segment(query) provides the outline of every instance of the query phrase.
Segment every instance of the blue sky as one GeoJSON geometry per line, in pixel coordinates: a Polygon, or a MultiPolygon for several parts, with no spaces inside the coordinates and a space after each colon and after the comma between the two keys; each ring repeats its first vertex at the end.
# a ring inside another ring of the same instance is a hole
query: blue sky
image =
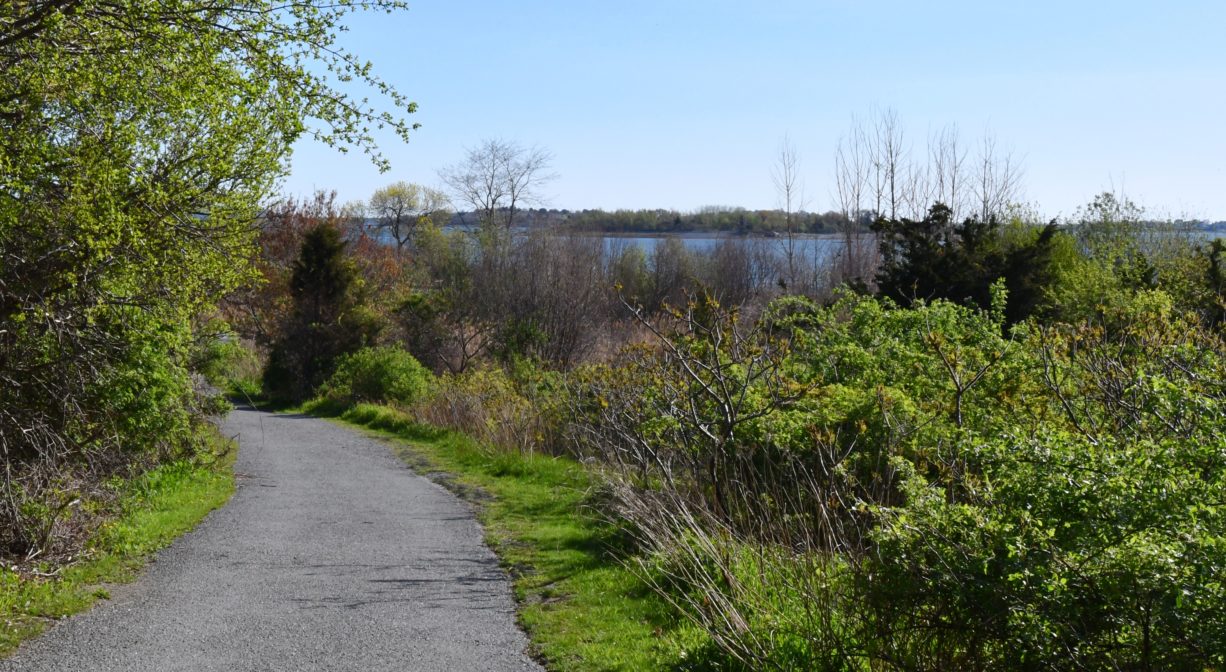
{"type": "Polygon", "coordinates": [[[336,189],[342,201],[366,199],[374,189],[399,179],[436,186],[438,169],[462,158],[465,148],[491,137],[549,149],[558,178],[547,188],[550,206],[573,209],[661,207],[690,210],[707,205],[775,207],[778,201],[769,174],[781,140],[787,134],[798,151],[809,210],[832,209],[834,151],[855,117],[871,119],[877,109],[895,109],[914,151],[922,154],[928,135],[953,124],[968,143],[989,133],[1024,165],[1024,198],[1047,216],[1067,215],[1105,189],[1121,190],[1157,214],[1226,219],[1226,2],[947,2],[662,0],[617,2],[421,0],[406,13],[355,15],[342,41],[420,106],[413,119],[423,125],[408,144],[379,136],[393,169],[381,175],[359,154],[342,155],[306,140],[298,145],[284,191],[303,195],[317,188],[336,189]]]}

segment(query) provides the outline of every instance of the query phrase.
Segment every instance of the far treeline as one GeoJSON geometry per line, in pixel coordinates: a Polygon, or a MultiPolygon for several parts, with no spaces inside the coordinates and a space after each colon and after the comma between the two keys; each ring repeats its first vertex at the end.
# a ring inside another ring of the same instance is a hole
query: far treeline
{"type": "MultiPolygon", "coordinates": [[[[871,209],[851,216],[837,210],[820,213],[802,211],[791,213],[778,209],[754,210],[730,206],[707,206],[692,212],[664,209],[622,209],[609,211],[598,209],[575,210],[548,208],[528,208],[517,215],[518,225],[530,229],[550,228],[560,232],[571,231],[617,234],[636,234],[713,233],[739,235],[786,235],[790,232],[803,235],[833,235],[869,231],[877,216],[871,209]]],[[[1209,233],[1226,232],[1226,221],[1178,220],[1171,221],[1151,220],[1153,227],[1171,225],[1178,228],[1209,233]]],[[[480,222],[480,214],[476,212],[458,212],[446,221],[451,226],[474,226],[480,222]]]]}
{"type": "MultiPolygon", "coordinates": [[[[850,230],[867,231],[874,218],[872,212],[863,212],[854,218],[832,211],[821,213],[800,212],[788,213],[780,209],[752,210],[737,207],[709,206],[692,212],[663,209],[618,210],[608,211],[596,209],[570,210],[546,208],[526,209],[517,216],[518,225],[528,228],[550,228],[561,231],[578,231],[583,232],[661,234],[698,232],[743,235],[766,234],[840,234],[850,230]]],[[[461,212],[452,217],[449,224],[471,226],[479,223],[480,215],[475,212],[461,212]]]]}

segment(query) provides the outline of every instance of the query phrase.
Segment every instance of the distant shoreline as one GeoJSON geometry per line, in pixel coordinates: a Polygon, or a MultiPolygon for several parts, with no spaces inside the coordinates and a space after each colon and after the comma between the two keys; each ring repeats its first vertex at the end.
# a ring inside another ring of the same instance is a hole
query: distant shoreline
{"type": "MultiPolygon", "coordinates": [[[[542,233],[557,235],[570,235],[586,237],[633,239],[649,238],[654,239],[676,238],[685,239],[753,239],[786,241],[789,234],[774,232],[749,232],[692,230],[684,231],[624,231],[578,230],[561,227],[514,227],[515,234],[542,233]]],[[[843,233],[818,233],[798,232],[793,234],[794,239],[842,239],[843,233]]],[[[445,231],[474,231],[478,228],[470,225],[457,225],[449,224],[441,228],[445,231]]],[[[869,230],[857,233],[870,234],[869,230]]]]}

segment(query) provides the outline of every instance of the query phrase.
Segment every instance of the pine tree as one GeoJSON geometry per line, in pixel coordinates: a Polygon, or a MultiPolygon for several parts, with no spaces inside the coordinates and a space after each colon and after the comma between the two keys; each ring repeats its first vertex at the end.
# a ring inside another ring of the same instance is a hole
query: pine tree
{"type": "Polygon", "coordinates": [[[355,292],[356,271],[346,252],[347,244],[336,227],[323,223],[307,233],[294,266],[290,285],[293,307],[289,323],[272,349],[264,375],[264,390],[271,398],[289,401],[303,401],[330,375],[339,356],[357,350],[372,341],[375,329],[363,316],[355,292]]]}

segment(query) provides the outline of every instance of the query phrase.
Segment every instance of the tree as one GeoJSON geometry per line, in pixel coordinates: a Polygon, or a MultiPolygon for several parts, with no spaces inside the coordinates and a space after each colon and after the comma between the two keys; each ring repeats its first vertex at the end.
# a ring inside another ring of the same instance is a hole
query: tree
{"type": "Polygon", "coordinates": [[[1022,170],[1010,153],[998,154],[994,137],[985,135],[982,141],[980,153],[977,159],[972,189],[978,211],[977,216],[984,220],[994,216],[1001,216],[1007,207],[1017,200],[1021,186],[1022,170]]]}
{"type": "Polygon", "coordinates": [[[775,164],[772,168],[771,175],[780,203],[784,210],[786,233],[786,260],[788,272],[787,284],[794,287],[796,283],[795,242],[796,235],[794,217],[794,208],[803,210],[804,206],[803,186],[799,176],[799,157],[794,146],[789,138],[785,136],[779,148],[775,164]]]}
{"type": "Polygon", "coordinates": [[[1021,186],[1022,171],[1012,153],[999,151],[995,138],[985,134],[975,159],[970,161],[956,126],[948,126],[929,136],[926,149],[927,163],[913,161],[902,125],[895,110],[887,109],[870,126],[854,119],[849,134],[841,139],[836,154],[836,196],[845,215],[854,220],[859,212],[870,210],[889,219],[923,218],[930,203],[941,202],[949,208],[954,219],[975,217],[982,221],[1003,216],[1007,207],[1016,202],[1021,186]]]}
{"type": "Polygon", "coordinates": [[[870,220],[876,215],[869,209],[870,175],[870,143],[864,125],[853,121],[849,134],[840,139],[835,158],[836,197],[842,216],[838,226],[842,241],[836,269],[838,279],[860,285],[866,284],[875,273],[876,251],[871,237],[865,236],[863,221],[867,215],[870,220]]]}
{"type": "Polygon", "coordinates": [[[321,224],[341,228],[347,223],[345,215],[335,202],[335,192],[318,191],[311,198],[301,200],[291,197],[269,204],[258,218],[258,231],[252,263],[260,281],[247,283],[226,295],[220,306],[222,316],[236,333],[264,348],[270,347],[282,337],[280,330],[289,323],[288,315],[292,310],[289,288],[294,266],[307,233],[321,224]]]}
{"type": "Polygon", "coordinates": [[[929,204],[941,202],[948,209],[950,222],[970,217],[982,222],[1004,217],[1008,207],[1016,202],[1021,186],[1021,170],[1012,154],[999,152],[991,135],[985,135],[975,160],[969,160],[956,127],[947,127],[927,138],[927,163],[917,163],[911,159],[903,128],[895,111],[887,109],[870,126],[854,119],[849,134],[841,139],[835,157],[836,199],[846,219],[843,232],[844,243],[838,271],[841,276],[858,284],[872,277],[877,260],[873,258],[872,244],[859,236],[859,222],[879,217],[896,222],[904,219],[924,220],[929,204]]]}
{"type": "Polygon", "coordinates": [[[442,192],[428,187],[401,181],[377,190],[370,199],[369,211],[375,219],[378,227],[390,233],[397,246],[397,255],[401,254],[404,248],[411,240],[419,224],[427,220],[433,220],[438,214],[446,211],[447,198],[442,192]]]}
{"type": "Polygon", "coordinates": [[[359,147],[385,168],[369,129],[383,125],[406,137],[413,126],[403,118],[416,107],[334,42],[346,16],[360,7],[389,11],[404,7],[398,0],[351,3],[245,1],[203,4],[189,0],[21,0],[0,4],[0,221],[0,443],[5,469],[0,516],[0,553],[47,553],[54,545],[57,513],[40,516],[29,512],[61,510],[74,496],[56,483],[102,483],[108,470],[146,461],[141,455],[169,455],[188,442],[194,400],[186,368],[192,320],[230,289],[251,278],[252,222],[283,171],[291,144],[305,133],[342,148],[359,147]],[[333,87],[328,76],[365,85],[383,94],[393,111],[383,112],[333,87]]]}
{"type": "Polygon", "coordinates": [[[289,324],[283,329],[281,339],[273,346],[264,375],[264,391],[274,398],[296,401],[303,401],[331,374],[338,357],[356,351],[373,340],[375,328],[358,310],[359,302],[354,293],[356,269],[346,254],[347,243],[342,239],[340,230],[333,225],[321,224],[307,232],[294,265],[289,287],[293,306],[289,324]]]}
{"type": "Polygon", "coordinates": [[[1004,315],[1009,323],[1020,322],[1038,309],[1045,292],[1055,280],[1054,255],[1058,231],[1056,226],[1034,227],[1010,240],[1004,236],[1000,225],[995,218],[984,221],[971,218],[955,224],[950,207],[936,202],[923,220],[880,218],[873,227],[880,237],[881,264],[876,279],[879,293],[909,307],[914,301],[943,299],[988,310],[993,308],[992,285],[1002,279],[1009,293],[1004,315]]]}
{"type": "Polygon", "coordinates": [[[426,289],[409,294],[397,310],[399,337],[411,354],[436,372],[448,371],[454,374],[462,373],[490,348],[497,325],[485,296],[500,287],[491,288],[475,276],[478,255],[471,238],[459,232],[445,232],[434,226],[425,226],[419,233],[415,263],[426,275],[426,289]]]}
{"type": "Polygon", "coordinates": [[[538,147],[526,148],[512,142],[488,138],[475,148],[469,148],[464,162],[446,167],[440,173],[440,178],[451,189],[453,198],[477,213],[482,227],[509,229],[515,224],[517,211],[524,206],[541,203],[545,197],[540,190],[557,176],[549,171],[552,155],[546,150],[538,147]]]}

